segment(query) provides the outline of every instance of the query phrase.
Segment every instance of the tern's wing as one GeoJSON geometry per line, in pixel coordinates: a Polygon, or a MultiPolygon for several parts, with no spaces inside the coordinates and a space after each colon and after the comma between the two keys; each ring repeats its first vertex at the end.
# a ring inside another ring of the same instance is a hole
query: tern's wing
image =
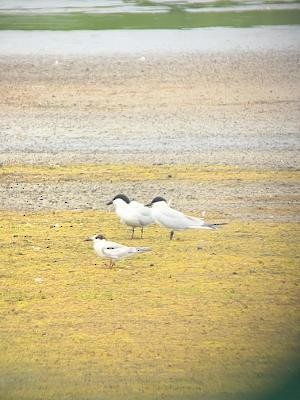
{"type": "Polygon", "coordinates": [[[116,259],[116,260],[124,258],[133,255],[137,253],[141,253],[145,252],[150,251],[150,249],[145,247],[132,247],[122,246],[120,247],[115,247],[117,248],[110,247],[106,247],[102,250],[104,255],[112,259],[116,259]]]}
{"type": "Polygon", "coordinates": [[[203,219],[191,216],[185,215],[185,214],[170,207],[166,210],[168,210],[168,215],[174,219],[180,220],[186,224],[189,225],[204,225],[205,223],[203,219]]]}
{"type": "Polygon", "coordinates": [[[189,228],[194,229],[216,229],[220,226],[225,224],[221,223],[223,224],[207,224],[203,219],[189,216],[187,216],[187,218],[190,222],[189,228]]]}
{"type": "Polygon", "coordinates": [[[110,241],[106,241],[102,249],[102,253],[106,256],[112,259],[119,259],[124,257],[127,255],[129,248],[118,243],[110,241]]]}
{"type": "Polygon", "coordinates": [[[176,230],[180,230],[188,228],[189,225],[191,225],[191,221],[182,213],[174,209],[170,208],[163,208],[165,209],[158,210],[153,212],[154,219],[155,219],[157,223],[166,227],[167,228],[176,230]]]}
{"type": "Polygon", "coordinates": [[[193,223],[195,223],[196,221],[196,223],[201,225],[205,224],[204,220],[203,219],[191,216],[187,216],[185,217],[193,223]]]}
{"type": "Polygon", "coordinates": [[[154,220],[152,214],[152,209],[144,206],[137,210],[137,217],[141,225],[144,226],[154,223],[154,220]]]}

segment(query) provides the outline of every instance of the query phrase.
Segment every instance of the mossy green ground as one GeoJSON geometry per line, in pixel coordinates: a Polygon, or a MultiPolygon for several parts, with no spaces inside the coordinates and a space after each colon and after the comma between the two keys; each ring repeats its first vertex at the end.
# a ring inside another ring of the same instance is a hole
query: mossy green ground
{"type": "Polygon", "coordinates": [[[293,358],[298,349],[299,320],[297,312],[299,273],[299,255],[296,251],[297,232],[295,224],[233,221],[218,231],[190,231],[178,234],[176,240],[169,242],[167,231],[157,226],[148,227],[144,239],[129,240],[129,234],[112,213],[98,211],[22,213],[2,211],[0,215],[0,240],[2,293],[1,308],[1,399],[73,399],[225,399],[227,394],[243,399],[246,393],[258,393],[279,382],[291,367],[293,358]],[[95,233],[105,233],[108,237],[126,244],[152,246],[152,252],[119,262],[113,270],[107,269],[104,261],[96,257],[85,237],[95,233]]]}
{"type": "Polygon", "coordinates": [[[295,25],[299,25],[300,21],[300,11],[297,9],[279,9],[244,10],[237,12],[233,10],[226,10],[201,13],[197,12],[189,12],[176,6],[171,8],[168,12],[145,13],[141,8],[140,12],[124,13],[120,12],[116,13],[112,12],[104,13],[87,13],[79,12],[30,15],[21,14],[17,15],[8,13],[0,15],[0,30],[58,30],[62,31],[79,30],[134,29],[183,29],[215,27],[235,27],[240,28],[258,26],[295,25]]]}

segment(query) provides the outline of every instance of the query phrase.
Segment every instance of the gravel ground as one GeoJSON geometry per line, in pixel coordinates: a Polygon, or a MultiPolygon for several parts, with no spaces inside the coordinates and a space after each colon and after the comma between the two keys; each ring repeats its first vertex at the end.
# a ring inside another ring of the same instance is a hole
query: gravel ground
{"type": "MultiPolygon", "coordinates": [[[[110,163],[175,164],[194,163],[203,165],[220,164],[259,169],[296,169],[298,165],[299,132],[300,52],[284,50],[272,50],[229,53],[200,53],[152,55],[142,58],[131,55],[83,57],[75,56],[3,56],[0,61],[0,160],[1,164],[18,163],[39,164],[110,163]]],[[[0,187],[1,209],[32,211],[54,209],[105,209],[104,200],[121,191],[147,201],[158,193],[173,199],[174,205],[186,211],[208,211],[230,217],[289,221],[294,220],[297,210],[297,185],[280,182],[237,182],[231,183],[204,183],[200,185],[190,182],[159,181],[130,183],[61,182],[27,183],[17,181],[8,186],[3,182],[0,187]]]]}
{"type": "Polygon", "coordinates": [[[300,193],[296,184],[279,182],[250,182],[202,183],[167,181],[163,181],[103,183],[93,182],[64,182],[14,183],[7,185],[0,185],[0,198],[1,208],[7,210],[28,211],[90,209],[101,210],[113,210],[106,206],[106,202],[121,192],[146,203],[157,195],[162,195],[171,200],[172,206],[188,212],[192,212],[200,214],[206,210],[206,218],[215,217],[231,220],[235,218],[243,220],[264,220],[286,222],[294,222],[298,220],[300,214],[299,197],[300,193]]]}

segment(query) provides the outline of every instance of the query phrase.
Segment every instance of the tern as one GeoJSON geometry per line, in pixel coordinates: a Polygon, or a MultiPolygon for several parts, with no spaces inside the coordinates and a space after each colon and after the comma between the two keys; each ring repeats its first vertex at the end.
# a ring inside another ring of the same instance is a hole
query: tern
{"type": "Polygon", "coordinates": [[[130,201],[126,195],[122,194],[117,194],[112,200],[107,203],[107,205],[113,204],[115,209],[116,214],[119,216],[121,223],[125,224],[132,228],[132,232],[131,239],[133,239],[134,235],[135,228],[137,227],[141,228],[141,239],[143,236],[144,227],[145,227],[155,222],[152,216],[152,209],[143,205],[143,204],[134,200],[130,201]]]}
{"type": "Polygon", "coordinates": [[[206,224],[203,219],[185,215],[185,214],[170,207],[165,199],[161,197],[155,197],[148,206],[152,206],[152,216],[157,224],[166,228],[170,230],[170,240],[172,240],[174,235],[174,231],[181,231],[187,229],[216,229],[220,225],[225,225],[223,224],[206,224]]]}
{"type": "Polygon", "coordinates": [[[100,257],[105,258],[110,260],[109,268],[112,268],[116,261],[118,261],[124,258],[129,257],[134,255],[151,251],[151,249],[147,247],[129,247],[112,241],[108,241],[102,234],[98,234],[84,240],[92,241],[94,250],[96,254],[100,257]]]}

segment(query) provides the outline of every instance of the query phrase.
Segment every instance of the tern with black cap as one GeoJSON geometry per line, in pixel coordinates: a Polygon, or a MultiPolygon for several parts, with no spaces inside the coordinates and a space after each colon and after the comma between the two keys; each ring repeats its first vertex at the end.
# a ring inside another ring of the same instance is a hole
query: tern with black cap
{"type": "Polygon", "coordinates": [[[152,212],[151,208],[147,207],[140,203],[134,200],[130,201],[126,195],[122,194],[117,194],[112,200],[107,203],[107,205],[113,204],[115,209],[116,214],[119,216],[121,223],[122,223],[132,228],[131,240],[134,236],[134,232],[137,227],[141,228],[141,239],[143,236],[143,228],[155,222],[152,216],[152,212]]]}
{"type": "Polygon", "coordinates": [[[174,231],[182,231],[186,229],[215,229],[219,226],[225,224],[209,224],[205,223],[203,219],[185,215],[185,214],[170,207],[167,202],[163,197],[158,196],[154,198],[148,206],[152,206],[152,216],[157,224],[166,228],[170,230],[170,240],[172,240],[174,235],[174,231]]]}

